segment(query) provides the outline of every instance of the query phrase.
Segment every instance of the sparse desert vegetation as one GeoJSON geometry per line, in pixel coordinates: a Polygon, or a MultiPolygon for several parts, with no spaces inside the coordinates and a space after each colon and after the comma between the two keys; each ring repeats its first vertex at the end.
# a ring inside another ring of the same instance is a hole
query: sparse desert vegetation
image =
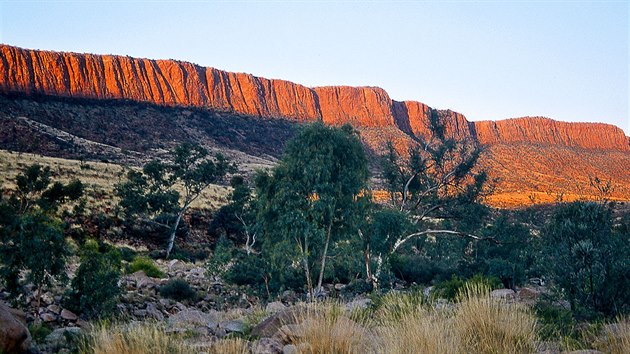
{"type": "MultiPolygon", "coordinates": [[[[488,185],[487,173],[478,168],[479,148],[440,134],[439,115],[435,115],[435,138],[423,147],[400,156],[392,143],[379,159],[379,176],[385,189],[374,199],[367,160],[357,131],[348,125],[340,128],[308,124],[291,140],[277,165],[250,178],[242,176],[229,160],[194,145],[182,145],[160,159],[148,161],[142,166],[124,168],[106,163],[82,162],[6,152],[0,156],[5,181],[0,208],[0,295],[14,310],[2,305],[0,315],[9,317],[12,333],[31,333],[32,339],[15,337],[23,352],[28,347],[42,352],[119,353],[555,353],[586,348],[621,354],[628,349],[628,313],[630,309],[630,213],[603,192],[597,201],[557,202],[552,205],[514,210],[491,208],[481,203],[488,185]]],[[[0,340],[2,351],[17,348],[14,342],[0,340]]]]}

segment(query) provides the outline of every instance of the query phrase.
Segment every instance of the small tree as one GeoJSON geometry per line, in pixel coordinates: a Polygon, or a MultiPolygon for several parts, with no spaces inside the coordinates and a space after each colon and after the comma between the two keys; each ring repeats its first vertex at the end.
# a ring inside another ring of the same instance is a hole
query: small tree
{"type": "MultiPolygon", "coordinates": [[[[262,173],[256,180],[257,192],[258,219],[264,236],[263,247],[271,254],[280,247],[286,251],[290,243],[297,249],[299,261],[303,269],[308,291],[311,297],[321,290],[330,248],[344,236],[356,235],[352,221],[356,218],[357,202],[366,185],[368,175],[367,162],[362,146],[351,126],[347,125],[341,128],[327,127],[319,122],[306,127],[298,136],[288,143],[285,153],[278,166],[273,169],[271,174],[262,173]],[[313,273],[318,269],[318,275],[314,278],[313,273]]],[[[286,254],[276,259],[284,262],[284,267],[290,267],[292,257],[286,254]]]]}
{"type": "Polygon", "coordinates": [[[16,189],[9,192],[9,198],[0,200],[0,260],[0,273],[9,290],[15,294],[18,290],[20,285],[20,275],[26,271],[26,280],[34,283],[37,287],[37,307],[39,308],[41,300],[41,294],[44,286],[65,278],[65,260],[68,253],[64,237],[62,222],[54,215],[59,206],[66,202],[78,199],[83,194],[83,186],[80,181],[76,180],[65,185],[59,182],[52,183],[50,169],[36,164],[29,167],[16,177],[16,189]]]}
{"type": "Polygon", "coordinates": [[[169,234],[166,250],[167,259],[172,250],[178,228],[183,217],[191,205],[210,184],[221,182],[227,173],[235,171],[235,166],[227,161],[222,155],[217,154],[214,161],[208,159],[208,151],[199,145],[186,143],[177,147],[173,153],[172,162],[152,161],[146,164],[141,171],[130,171],[127,176],[127,181],[117,185],[116,193],[121,199],[120,204],[128,217],[136,217],[153,223],[165,229],[169,234]],[[176,190],[176,186],[180,186],[183,190],[182,194],[176,190]]]}
{"type": "Polygon", "coordinates": [[[116,307],[121,290],[118,284],[121,274],[121,256],[119,251],[111,247],[107,247],[101,252],[97,243],[93,241],[87,241],[81,259],[81,263],[71,283],[72,288],[68,295],[66,300],[68,305],[76,311],[89,318],[106,318],[112,315],[116,307]]]}
{"type": "Polygon", "coordinates": [[[603,205],[594,203],[577,202],[560,206],[555,212],[542,234],[543,242],[541,247],[543,267],[549,277],[570,303],[573,312],[588,315],[594,311],[610,316],[619,313],[630,304],[630,234],[622,228],[613,229],[611,211],[603,205]]]}

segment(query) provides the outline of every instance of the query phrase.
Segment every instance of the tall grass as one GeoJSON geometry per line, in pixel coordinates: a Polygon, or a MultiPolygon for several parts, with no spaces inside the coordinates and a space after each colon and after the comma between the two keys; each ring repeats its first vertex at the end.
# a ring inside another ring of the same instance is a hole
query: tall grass
{"type": "Polygon", "coordinates": [[[166,334],[161,326],[153,323],[141,323],[143,324],[115,325],[102,324],[94,327],[81,344],[79,352],[83,354],[147,354],[151,353],[158,354],[183,354],[194,353],[195,351],[181,339],[174,336],[170,336],[166,334]]]}
{"type": "Polygon", "coordinates": [[[477,353],[528,353],[535,352],[536,328],[536,321],[534,315],[522,305],[508,303],[504,300],[494,299],[489,296],[489,289],[483,286],[467,286],[460,295],[460,301],[456,309],[453,321],[454,328],[459,339],[462,352],[477,353]]]}
{"type": "Polygon", "coordinates": [[[304,311],[297,315],[295,322],[299,324],[296,328],[296,332],[290,338],[290,342],[298,347],[302,348],[300,352],[305,354],[328,353],[365,353],[370,352],[371,344],[371,337],[368,331],[365,327],[351,319],[350,314],[346,312],[341,304],[330,302],[309,304],[304,311]]]}
{"type": "Polygon", "coordinates": [[[535,317],[523,307],[490,297],[488,288],[480,286],[468,286],[460,293],[458,303],[452,308],[434,309],[431,305],[409,296],[392,296],[377,312],[381,326],[378,330],[380,340],[378,352],[389,353],[489,353],[528,353],[535,352],[535,317]]]}
{"type": "Polygon", "coordinates": [[[604,333],[602,338],[595,342],[595,348],[602,351],[613,354],[625,354],[630,353],[630,317],[619,317],[615,322],[605,327],[604,333]]]}

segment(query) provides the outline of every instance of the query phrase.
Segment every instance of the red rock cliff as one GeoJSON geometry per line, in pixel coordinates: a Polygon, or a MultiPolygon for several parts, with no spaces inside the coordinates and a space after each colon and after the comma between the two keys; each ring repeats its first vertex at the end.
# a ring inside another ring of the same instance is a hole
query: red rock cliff
{"type": "Polygon", "coordinates": [[[600,123],[570,123],[557,121],[542,117],[525,117],[496,121],[485,121],[473,122],[478,141],[483,144],[510,143],[528,143],[571,146],[598,149],[608,149],[630,151],[630,146],[628,139],[620,128],[612,125],[600,123]]]}
{"type": "Polygon", "coordinates": [[[0,92],[15,92],[102,99],[125,99],[164,105],[175,105],[210,108],[266,118],[284,118],[300,121],[321,120],[329,124],[351,123],[360,127],[395,127],[410,135],[418,137],[427,136],[429,117],[436,113],[445,124],[447,134],[461,139],[473,138],[484,144],[523,142],[572,146],[601,149],[630,150],[628,139],[618,127],[596,123],[563,123],[544,118],[523,118],[492,122],[488,121],[471,123],[461,114],[449,110],[437,111],[422,103],[413,101],[398,102],[391,100],[387,92],[380,88],[336,86],[311,88],[283,80],[271,80],[241,73],[232,73],[173,60],[154,60],[108,55],[97,55],[30,50],[0,44],[0,92]]]}

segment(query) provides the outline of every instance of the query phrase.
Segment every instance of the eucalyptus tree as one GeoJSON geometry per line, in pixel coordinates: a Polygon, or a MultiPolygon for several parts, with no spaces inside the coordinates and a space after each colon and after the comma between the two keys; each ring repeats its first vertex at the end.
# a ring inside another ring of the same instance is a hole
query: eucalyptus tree
{"type": "Polygon", "coordinates": [[[153,160],[144,165],[143,170],[127,172],[127,181],[121,183],[116,186],[116,193],[120,198],[120,205],[128,217],[133,217],[148,221],[168,231],[168,239],[166,249],[166,257],[168,258],[172,250],[177,231],[183,217],[193,202],[199,198],[204,190],[212,184],[222,182],[227,174],[236,171],[235,165],[230,163],[223,155],[217,154],[213,160],[209,158],[207,150],[198,144],[185,143],[180,145],[173,151],[171,161],[165,161],[153,160]],[[184,191],[181,194],[177,187],[184,191]]]}
{"type": "Polygon", "coordinates": [[[330,248],[346,237],[356,237],[356,222],[357,214],[360,210],[358,201],[362,198],[367,184],[368,175],[367,160],[357,133],[348,124],[340,128],[323,126],[320,122],[307,126],[292,140],[287,144],[285,153],[277,166],[268,173],[260,173],[256,180],[256,192],[259,227],[263,237],[262,242],[263,251],[270,255],[270,258],[282,263],[279,267],[285,266],[290,267],[293,261],[299,262],[303,270],[307,289],[311,297],[321,292],[330,248]],[[294,250],[293,254],[273,255],[277,249],[294,250]]]}

